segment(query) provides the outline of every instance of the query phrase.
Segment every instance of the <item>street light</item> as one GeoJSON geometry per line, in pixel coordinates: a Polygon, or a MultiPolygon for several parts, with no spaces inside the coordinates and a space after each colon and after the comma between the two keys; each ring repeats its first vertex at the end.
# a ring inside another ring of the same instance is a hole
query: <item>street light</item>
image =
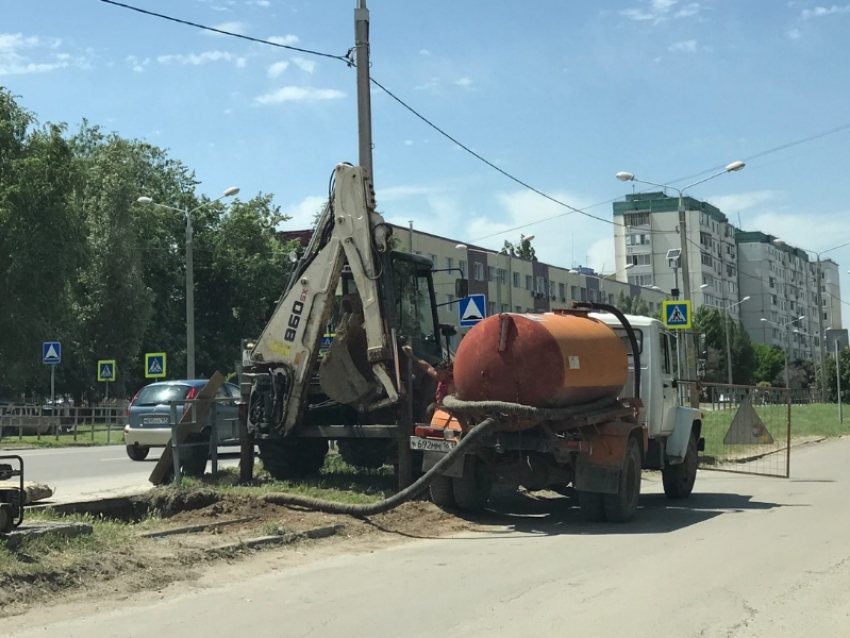
{"type": "MultiPolygon", "coordinates": [[[[681,247],[681,264],[683,280],[683,292],[685,300],[691,301],[690,279],[688,257],[688,248],[686,226],[686,219],[684,203],[684,191],[695,186],[727,173],[741,171],[746,165],[743,161],[736,161],[729,164],[722,170],[703,179],[688,185],[680,189],[670,185],[660,184],[644,180],[640,180],[632,173],[623,171],[616,174],[616,178],[621,181],[631,181],[659,187],[665,189],[670,188],[678,192],[678,205],[679,231],[681,247]]],[[[698,396],[692,392],[691,402],[694,407],[698,407],[698,396]]]]}
{"type": "Polygon", "coordinates": [[[187,379],[195,379],[195,329],[194,322],[193,235],[191,217],[193,213],[222,199],[234,196],[241,190],[237,187],[229,187],[220,197],[209,201],[191,210],[182,209],[154,202],[152,198],[144,196],[137,198],[137,204],[150,205],[182,213],[185,217],[186,221],[185,237],[186,245],[186,299],[187,359],[187,379]]]}
{"type": "Polygon", "coordinates": [[[799,316],[798,318],[788,322],[785,327],[776,322],[767,319],[763,317],[759,320],[762,322],[769,323],[783,328],[784,327],[787,334],[787,342],[788,346],[786,351],[785,362],[785,369],[786,389],[790,388],[790,383],[789,362],[792,345],[791,336],[791,325],[807,318],[804,316],[799,316]]]}

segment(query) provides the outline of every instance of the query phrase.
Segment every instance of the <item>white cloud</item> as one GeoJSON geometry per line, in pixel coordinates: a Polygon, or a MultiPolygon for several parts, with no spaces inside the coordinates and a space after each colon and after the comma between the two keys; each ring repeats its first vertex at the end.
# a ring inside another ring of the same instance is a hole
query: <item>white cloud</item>
{"type": "Polygon", "coordinates": [[[467,77],[463,77],[455,81],[455,84],[464,88],[470,88],[472,84],[473,83],[471,79],[467,77]]]}
{"type": "Polygon", "coordinates": [[[801,38],[801,33],[799,29],[795,28],[792,28],[787,30],[785,35],[787,39],[791,40],[795,40],[801,38]]]}
{"type": "Polygon", "coordinates": [[[288,34],[283,36],[272,36],[268,38],[267,37],[268,41],[281,45],[292,46],[296,44],[300,41],[297,36],[288,34]]]}
{"type": "Polygon", "coordinates": [[[238,57],[240,58],[237,58],[235,63],[237,68],[245,68],[247,65],[247,59],[243,57],[238,57]]]}
{"type": "Polygon", "coordinates": [[[262,7],[266,8],[271,6],[271,2],[268,0],[249,0],[248,5],[253,5],[262,7]]]}
{"type": "Polygon", "coordinates": [[[283,213],[292,218],[288,221],[284,222],[286,230],[301,230],[308,229],[313,227],[313,220],[317,212],[322,210],[327,200],[327,196],[307,196],[300,204],[291,205],[283,210],[283,213]]]}
{"type": "Polygon", "coordinates": [[[663,22],[671,18],[677,19],[697,16],[703,8],[700,2],[691,2],[675,10],[680,0],[650,0],[645,8],[632,8],[619,11],[619,15],[637,21],[652,21],[656,24],[663,22]]]}
{"type": "Polygon", "coordinates": [[[850,12],[850,5],[838,6],[834,4],[831,8],[817,6],[815,9],[806,9],[802,11],[802,17],[806,19],[814,17],[824,17],[830,15],[850,12]]]}
{"type": "Polygon", "coordinates": [[[276,104],[293,101],[311,101],[340,99],[345,97],[345,93],[335,89],[320,89],[289,86],[267,94],[255,98],[254,103],[258,105],[265,105],[276,104]]]}
{"type": "Polygon", "coordinates": [[[170,64],[172,63],[197,66],[213,62],[228,61],[236,60],[229,52],[217,51],[209,51],[198,54],[175,54],[158,56],[156,61],[162,64],[170,64]]]}
{"type": "Polygon", "coordinates": [[[268,77],[276,77],[283,73],[289,66],[289,62],[285,61],[279,61],[269,66],[268,71],[268,77]]]}
{"type": "MultiPolygon", "coordinates": [[[[248,30],[249,26],[247,23],[239,21],[229,21],[213,26],[213,28],[223,31],[244,35],[248,30]]],[[[210,36],[219,37],[226,37],[222,34],[208,31],[204,32],[210,36]]]]}
{"type": "Polygon", "coordinates": [[[308,73],[313,73],[317,65],[315,61],[302,58],[298,57],[293,57],[292,62],[302,70],[308,73]]]}
{"type": "Polygon", "coordinates": [[[772,190],[761,190],[706,198],[707,201],[718,208],[734,221],[734,217],[737,212],[750,209],[758,206],[766,202],[776,200],[781,197],[781,192],[772,190]]]}
{"type": "Polygon", "coordinates": [[[697,48],[697,44],[696,40],[689,40],[675,43],[668,48],[672,52],[687,52],[691,53],[696,52],[697,48]]]}
{"type": "Polygon", "coordinates": [[[9,75],[22,75],[34,73],[43,73],[75,65],[81,68],[91,68],[89,64],[84,57],[74,58],[68,53],[55,53],[62,43],[60,39],[35,36],[25,36],[21,33],[6,33],[0,35],[0,76],[9,75]],[[37,56],[42,59],[32,59],[37,56]]]}
{"type": "Polygon", "coordinates": [[[425,56],[430,56],[432,55],[430,51],[426,49],[421,49],[419,52],[420,55],[425,56]]]}
{"type": "Polygon", "coordinates": [[[140,73],[144,71],[146,66],[150,65],[150,58],[146,58],[143,60],[134,55],[131,55],[126,57],[126,62],[132,66],[134,72],[140,73]]]}
{"type": "Polygon", "coordinates": [[[407,146],[411,146],[415,143],[411,140],[405,140],[404,143],[407,146]]]}

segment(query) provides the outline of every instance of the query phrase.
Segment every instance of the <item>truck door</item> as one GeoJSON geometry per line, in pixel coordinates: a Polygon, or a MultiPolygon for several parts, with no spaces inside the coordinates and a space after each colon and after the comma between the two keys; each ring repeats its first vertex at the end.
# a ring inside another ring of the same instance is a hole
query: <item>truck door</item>
{"type": "Polygon", "coordinates": [[[676,409],[678,402],[678,390],[676,386],[676,359],[675,340],[669,333],[664,332],[660,333],[660,375],[662,390],[661,429],[663,433],[671,433],[675,427],[676,409]]]}

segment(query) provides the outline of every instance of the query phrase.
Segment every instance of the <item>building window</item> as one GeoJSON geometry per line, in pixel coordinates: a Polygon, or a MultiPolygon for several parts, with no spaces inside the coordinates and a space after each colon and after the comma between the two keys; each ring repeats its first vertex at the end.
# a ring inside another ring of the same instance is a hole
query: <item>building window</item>
{"type": "Polygon", "coordinates": [[[650,224],[650,213],[631,213],[624,215],[624,224],[627,226],[646,226],[650,224]]]}
{"type": "Polygon", "coordinates": [[[496,280],[496,270],[493,266],[488,266],[487,270],[488,276],[488,281],[491,282],[495,282],[496,280]]]}
{"type": "Polygon", "coordinates": [[[555,296],[555,283],[550,280],[549,283],[549,296],[554,298],[555,296]]]}
{"type": "Polygon", "coordinates": [[[706,266],[713,267],[713,258],[709,253],[705,252],[701,252],[701,263],[706,266]]]}
{"type": "Polygon", "coordinates": [[[578,294],[578,290],[577,286],[571,286],[570,289],[571,292],[570,297],[571,300],[577,300],[579,299],[578,294]]]}
{"type": "Polygon", "coordinates": [[[521,274],[518,272],[514,272],[513,275],[513,286],[517,288],[521,288],[521,274]]]}
{"type": "Polygon", "coordinates": [[[541,293],[545,293],[545,291],[544,278],[538,276],[536,279],[537,286],[536,287],[536,292],[541,293]]]}
{"type": "Polygon", "coordinates": [[[615,298],[613,294],[609,294],[608,297],[608,302],[610,305],[614,305],[615,303],[615,298]]]}
{"type": "Polygon", "coordinates": [[[501,304],[501,310],[499,310],[503,313],[505,313],[509,312],[509,308],[508,304],[501,304]]]}
{"type": "Polygon", "coordinates": [[[522,313],[522,307],[520,306],[515,306],[514,309],[515,312],[518,313],[522,313]]]}
{"type": "Polygon", "coordinates": [[[653,277],[650,273],[646,275],[632,275],[628,277],[629,284],[640,286],[653,286],[653,277]]]}
{"type": "Polygon", "coordinates": [[[561,300],[565,300],[566,296],[566,286],[563,282],[558,284],[559,288],[559,296],[561,300]]]}
{"type": "Polygon", "coordinates": [[[587,301],[587,289],[581,286],[580,291],[580,301],[587,301]]]}
{"type": "Polygon", "coordinates": [[[533,277],[530,275],[526,275],[526,280],[525,284],[526,290],[531,291],[533,290],[533,277]]]}
{"type": "Polygon", "coordinates": [[[650,235],[646,234],[627,234],[626,237],[626,245],[629,246],[650,245],[650,235]]]}
{"type": "Polygon", "coordinates": [[[501,268],[497,268],[497,278],[500,285],[507,285],[507,271],[501,268]]]}
{"type": "Polygon", "coordinates": [[[454,268],[454,262],[453,258],[449,257],[447,257],[445,261],[446,261],[446,270],[450,270],[454,268]]]}
{"type": "Polygon", "coordinates": [[[488,302],[488,316],[492,316],[496,314],[497,314],[497,309],[496,302],[488,302]]]}
{"type": "Polygon", "coordinates": [[[484,277],[484,267],[482,263],[478,262],[474,262],[474,277],[476,281],[483,281],[484,277]]]}
{"type": "Polygon", "coordinates": [[[630,255],[626,258],[635,266],[643,266],[651,264],[651,256],[648,252],[643,254],[636,254],[630,255]]]}
{"type": "Polygon", "coordinates": [[[429,254],[429,257],[434,267],[438,267],[438,258],[436,254],[429,254]]]}
{"type": "Polygon", "coordinates": [[[453,303],[455,300],[455,296],[452,294],[447,294],[446,297],[449,304],[453,303]]]}
{"type": "Polygon", "coordinates": [[[463,260],[460,260],[458,265],[463,277],[466,278],[468,277],[468,268],[467,261],[463,260]]]}

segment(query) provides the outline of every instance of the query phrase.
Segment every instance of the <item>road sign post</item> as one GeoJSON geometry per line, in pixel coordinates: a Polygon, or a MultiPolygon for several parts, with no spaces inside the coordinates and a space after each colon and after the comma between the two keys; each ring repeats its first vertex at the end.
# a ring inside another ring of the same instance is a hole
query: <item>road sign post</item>
{"type": "Polygon", "coordinates": [[[461,300],[458,305],[459,321],[460,327],[470,327],[475,325],[486,318],[486,296],[483,294],[472,294],[461,300]]]}
{"type": "Polygon", "coordinates": [[[109,383],[114,382],[116,377],[116,364],[115,360],[99,360],[97,363],[97,381],[105,383],[105,401],[108,401],[108,391],[109,383]]]}
{"type": "Polygon", "coordinates": [[[55,368],[61,361],[61,343],[57,341],[43,342],[43,363],[51,366],[51,410],[55,410],[55,368]]]}

